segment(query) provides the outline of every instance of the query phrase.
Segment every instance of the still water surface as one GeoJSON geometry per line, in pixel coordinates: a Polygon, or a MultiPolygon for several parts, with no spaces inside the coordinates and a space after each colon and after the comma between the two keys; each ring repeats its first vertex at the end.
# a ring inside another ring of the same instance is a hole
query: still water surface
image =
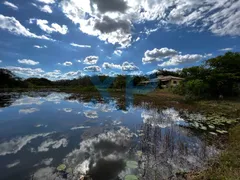
{"type": "Polygon", "coordinates": [[[188,125],[181,116],[179,112],[172,108],[161,109],[149,108],[145,106],[130,106],[123,110],[117,105],[117,101],[113,98],[107,102],[94,101],[86,102],[72,98],[69,101],[70,94],[60,93],[33,93],[21,95],[16,93],[14,94],[0,94],[0,101],[0,179],[12,180],[16,180],[32,179],[36,180],[69,179],[78,180],[84,177],[95,180],[107,180],[142,179],[146,180],[161,179],[167,179],[173,176],[176,172],[193,170],[202,167],[204,162],[216,152],[215,147],[206,144],[204,140],[198,136],[187,127],[188,125]],[[62,164],[63,171],[58,171],[57,167],[62,164]]]}

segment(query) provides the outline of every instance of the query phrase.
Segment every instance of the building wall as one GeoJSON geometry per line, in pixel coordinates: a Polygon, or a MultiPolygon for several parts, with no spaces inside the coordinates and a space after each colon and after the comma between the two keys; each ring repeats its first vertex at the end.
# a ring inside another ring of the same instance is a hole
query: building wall
{"type": "Polygon", "coordinates": [[[163,83],[162,87],[165,88],[174,87],[180,84],[181,80],[171,79],[170,81],[163,83]]]}

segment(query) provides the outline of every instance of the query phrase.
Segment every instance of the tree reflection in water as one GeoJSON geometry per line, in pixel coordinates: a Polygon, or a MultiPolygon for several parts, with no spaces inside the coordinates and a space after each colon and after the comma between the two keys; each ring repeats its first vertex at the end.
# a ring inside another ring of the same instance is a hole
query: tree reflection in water
{"type": "Polygon", "coordinates": [[[147,180],[160,179],[167,179],[179,172],[194,170],[203,166],[207,159],[211,157],[216,153],[216,148],[209,146],[197,137],[193,138],[191,131],[182,127],[174,125],[170,127],[164,128],[156,127],[146,124],[142,127],[144,136],[142,136],[140,146],[142,153],[139,159],[139,168],[141,179],[147,180]]]}

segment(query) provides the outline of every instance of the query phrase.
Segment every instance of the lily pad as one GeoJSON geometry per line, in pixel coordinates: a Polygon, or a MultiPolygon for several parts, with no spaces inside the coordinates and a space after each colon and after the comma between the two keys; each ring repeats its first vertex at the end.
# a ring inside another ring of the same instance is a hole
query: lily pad
{"type": "Polygon", "coordinates": [[[217,135],[217,133],[213,132],[208,132],[212,135],[217,135]]]}
{"type": "Polygon", "coordinates": [[[139,134],[139,137],[144,136],[144,133],[140,133],[142,134],[139,134]]]}
{"type": "Polygon", "coordinates": [[[133,175],[126,175],[124,179],[127,180],[138,180],[137,176],[133,175]]]}
{"type": "Polygon", "coordinates": [[[141,152],[143,151],[137,151],[136,154],[138,157],[141,157],[143,153],[141,152]]]}
{"type": "Polygon", "coordinates": [[[72,174],[73,171],[72,168],[67,168],[66,171],[66,173],[71,174],[72,174]]]}
{"type": "Polygon", "coordinates": [[[227,131],[223,130],[217,130],[215,131],[221,134],[224,134],[229,133],[227,131]]]}
{"type": "Polygon", "coordinates": [[[138,163],[135,161],[127,161],[127,167],[129,168],[136,169],[138,167],[138,163]]]}
{"type": "Polygon", "coordinates": [[[213,125],[209,125],[207,126],[211,129],[215,129],[215,126],[213,125]]]}
{"type": "Polygon", "coordinates": [[[64,164],[62,164],[58,166],[57,169],[59,171],[64,171],[66,169],[66,165],[64,164]]]}
{"type": "Polygon", "coordinates": [[[203,126],[202,125],[200,129],[203,130],[207,130],[207,127],[203,126]]]}

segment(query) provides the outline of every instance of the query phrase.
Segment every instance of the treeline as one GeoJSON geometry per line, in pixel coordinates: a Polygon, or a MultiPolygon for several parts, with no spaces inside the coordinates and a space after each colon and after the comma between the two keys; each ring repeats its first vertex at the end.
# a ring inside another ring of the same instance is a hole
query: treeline
{"type": "Polygon", "coordinates": [[[234,97],[240,95],[240,53],[227,52],[225,55],[216,57],[208,60],[202,65],[188,68],[184,68],[179,74],[186,79],[177,87],[173,90],[180,94],[184,95],[188,98],[213,98],[234,97]]]}
{"type": "Polygon", "coordinates": [[[140,82],[148,80],[152,78],[156,78],[159,75],[170,75],[179,76],[179,73],[161,70],[158,71],[148,76],[140,76],[134,75],[136,76],[124,75],[118,75],[115,77],[110,77],[105,75],[89,76],[83,76],[75,79],[69,80],[60,80],[52,81],[45,78],[34,78],[22,79],[13,74],[12,72],[6,69],[0,69],[0,77],[1,81],[0,86],[1,89],[6,88],[86,88],[96,90],[96,86],[104,88],[121,89],[125,89],[126,87],[127,82],[131,79],[133,87],[134,86],[136,86],[140,84],[140,82]],[[108,85],[111,84],[110,86],[108,85]]]}
{"type": "Polygon", "coordinates": [[[96,76],[85,76],[70,80],[60,80],[52,81],[45,78],[34,78],[22,79],[13,74],[12,72],[6,69],[0,69],[0,77],[1,81],[0,86],[1,89],[16,88],[86,88],[94,90],[96,90],[95,86],[103,87],[104,88],[125,89],[126,87],[126,82],[128,78],[131,78],[134,86],[138,85],[141,81],[147,80],[148,78],[144,76],[131,76],[119,75],[115,77],[110,77],[102,75],[96,76]],[[109,82],[111,82],[111,85],[109,86],[109,82]]]}
{"type": "Polygon", "coordinates": [[[184,68],[182,71],[174,72],[159,70],[149,76],[137,76],[119,75],[115,77],[111,77],[102,75],[94,76],[85,76],[81,77],[71,80],[63,80],[51,81],[47,79],[43,78],[36,78],[22,79],[13,74],[11,71],[4,69],[0,69],[0,88],[61,88],[81,88],[91,90],[97,90],[96,86],[104,88],[121,89],[125,89],[129,79],[131,79],[133,83],[132,85],[135,86],[139,85],[140,82],[155,78],[160,75],[169,76],[167,75],[182,77],[185,79],[178,86],[172,89],[176,93],[184,95],[188,98],[198,99],[199,98],[209,98],[230,97],[234,97],[240,95],[240,53],[227,52],[225,55],[216,57],[208,60],[202,65],[188,68],[184,68]],[[106,82],[105,84],[102,82],[106,82]]]}

